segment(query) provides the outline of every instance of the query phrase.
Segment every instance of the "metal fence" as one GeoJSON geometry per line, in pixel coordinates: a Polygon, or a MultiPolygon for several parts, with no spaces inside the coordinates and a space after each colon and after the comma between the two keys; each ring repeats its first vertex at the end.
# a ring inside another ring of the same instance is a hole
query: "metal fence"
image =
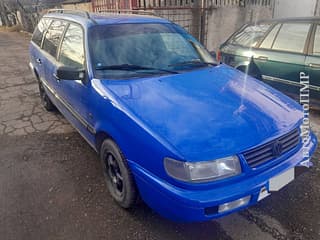
{"type": "Polygon", "coordinates": [[[173,7],[173,8],[196,7],[207,8],[211,8],[225,6],[237,6],[244,7],[248,5],[267,6],[271,6],[272,4],[272,0],[132,0],[132,7],[141,9],[160,8],[173,7]]]}
{"type": "Polygon", "coordinates": [[[183,27],[206,46],[208,33],[208,13],[212,11],[213,9],[223,7],[240,7],[244,8],[248,6],[270,6],[273,4],[273,0],[92,0],[93,11],[98,12],[109,12],[118,13],[122,12],[124,13],[128,12],[132,13],[141,14],[149,13],[164,18],[176,23],[183,27]]]}
{"type": "Polygon", "coordinates": [[[125,13],[127,12],[139,14],[150,13],[157,16],[167,19],[178,24],[183,27],[194,36],[200,40],[204,43],[205,39],[205,22],[203,19],[203,10],[198,4],[199,1],[191,0],[123,0],[92,0],[93,8],[94,12],[112,12],[116,13],[120,12],[125,13]]]}

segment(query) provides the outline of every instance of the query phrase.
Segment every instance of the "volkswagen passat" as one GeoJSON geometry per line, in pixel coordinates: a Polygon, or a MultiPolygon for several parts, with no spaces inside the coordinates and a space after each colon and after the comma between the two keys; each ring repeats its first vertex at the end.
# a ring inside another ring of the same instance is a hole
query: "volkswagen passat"
{"type": "Polygon", "coordinates": [[[178,221],[204,221],[225,215],[257,203],[273,191],[277,191],[295,178],[296,169],[310,167],[309,159],[316,148],[317,141],[313,133],[306,134],[302,141],[301,132],[303,113],[300,105],[276,90],[224,64],[217,65],[205,48],[182,28],[164,19],[148,16],[124,15],[96,15],[83,12],[71,12],[56,10],[44,15],[34,32],[30,46],[30,66],[38,82],[43,106],[50,111],[56,108],[65,116],[100,156],[108,189],[115,201],[124,208],[130,208],[135,202],[138,195],[152,208],[165,217],[178,221]]]}

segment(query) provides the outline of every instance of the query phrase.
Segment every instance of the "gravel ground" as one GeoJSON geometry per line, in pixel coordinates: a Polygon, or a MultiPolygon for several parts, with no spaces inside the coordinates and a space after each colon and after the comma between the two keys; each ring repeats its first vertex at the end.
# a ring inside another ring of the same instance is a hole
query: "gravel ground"
{"type": "MultiPolygon", "coordinates": [[[[28,48],[29,34],[0,32],[0,200],[0,239],[76,239],[184,239],[264,239],[320,239],[320,178],[319,149],[313,159],[315,166],[306,174],[301,176],[279,192],[272,195],[254,207],[218,220],[204,223],[188,224],[174,223],[162,218],[142,203],[130,211],[126,211],[117,206],[106,191],[98,156],[59,113],[46,113],[41,106],[36,83],[28,68],[28,48]]],[[[310,115],[314,131],[320,137],[320,114],[315,112],[310,115]]]]}

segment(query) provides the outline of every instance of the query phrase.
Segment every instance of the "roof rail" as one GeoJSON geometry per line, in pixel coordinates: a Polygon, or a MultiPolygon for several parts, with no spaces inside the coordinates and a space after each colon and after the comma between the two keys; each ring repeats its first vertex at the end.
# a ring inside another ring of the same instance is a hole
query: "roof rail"
{"type": "Polygon", "coordinates": [[[135,14],[148,15],[152,15],[156,16],[156,14],[152,11],[139,10],[125,9],[108,9],[104,10],[99,10],[98,13],[102,13],[119,14],[123,14],[121,13],[128,14],[135,14]]]}
{"type": "Polygon", "coordinates": [[[46,12],[49,13],[57,13],[64,14],[64,13],[68,14],[72,14],[81,16],[85,17],[89,19],[91,19],[90,16],[89,12],[81,10],[64,9],[50,9],[46,12]]]}

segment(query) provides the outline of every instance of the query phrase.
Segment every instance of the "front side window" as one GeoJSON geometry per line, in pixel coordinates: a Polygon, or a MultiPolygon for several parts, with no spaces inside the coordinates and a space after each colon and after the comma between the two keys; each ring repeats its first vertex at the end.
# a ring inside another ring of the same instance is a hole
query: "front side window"
{"type": "Polygon", "coordinates": [[[67,30],[64,38],[62,41],[59,59],[60,62],[67,66],[78,68],[82,68],[84,63],[84,58],[83,37],[83,32],[81,27],[77,25],[73,24],[70,24],[67,30]]]}
{"type": "Polygon", "coordinates": [[[43,44],[43,49],[51,55],[55,57],[56,57],[56,54],[59,43],[66,24],[64,21],[56,20],[54,21],[53,21],[48,30],[45,36],[45,38],[43,44]]]}
{"type": "Polygon", "coordinates": [[[317,25],[317,27],[315,35],[314,44],[313,51],[313,55],[315,55],[320,56],[320,25],[317,25]]]}
{"type": "Polygon", "coordinates": [[[41,46],[41,45],[43,34],[48,28],[50,24],[51,20],[47,18],[42,18],[35,29],[32,37],[32,41],[39,46],[41,46]]]}
{"type": "Polygon", "coordinates": [[[303,53],[306,41],[311,24],[303,23],[287,23],[283,24],[273,45],[272,49],[286,51],[301,53],[303,53]]]}
{"type": "Polygon", "coordinates": [[[254,47],[261,41],[268,30],[270,28],[271,24],[261,24],[259,25],[250,25],[245,28],[239,32],[231,39],[229,43],[243,46],[248,47],[254,47]]]}
{"type": "Polygon", "coordinates": [[[214,65],[214,60],[205,48],[190,35],[179,27],[173,24],[162,24],[148,23],[144,24],[127,24],[105,25],[95,26],[90,29],[88,33],[90,37],[89,42],[90,53],[96,77],[101,78],[105,78],[116,79],[149,76],[153,74],[168,74],[179,71],[187,71],[192,69],[214,65]]]}

